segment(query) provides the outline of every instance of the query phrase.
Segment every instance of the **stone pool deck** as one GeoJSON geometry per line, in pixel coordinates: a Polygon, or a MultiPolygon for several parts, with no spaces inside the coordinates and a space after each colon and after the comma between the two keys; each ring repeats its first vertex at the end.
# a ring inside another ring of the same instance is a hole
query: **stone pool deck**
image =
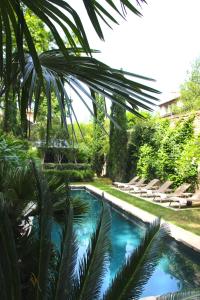
{"type": "MultiPolygon", "coordinates": [[[[81,185],[76,185],[71,187],[77,188],[84,187],[90,191],[100,196],[104,195],[104,197],[107,201],[112,203],[130,214],[133,215],[138,218],[145,222],[152,222],[157,218],[156,216],[145,211],[128,203],[101,190],[91,185],[83,185],[79,184],[81,185]]],[[[183,243],[188,246],[192,248],[196,251],[200,251],[200,236],[198,236],[191,232],[185,230],[169,222],[167,222],[163,219],[160,221],[163,223],[167,223],[169,226],[171,232],[171,236],[178,241],[183,243]]]]}

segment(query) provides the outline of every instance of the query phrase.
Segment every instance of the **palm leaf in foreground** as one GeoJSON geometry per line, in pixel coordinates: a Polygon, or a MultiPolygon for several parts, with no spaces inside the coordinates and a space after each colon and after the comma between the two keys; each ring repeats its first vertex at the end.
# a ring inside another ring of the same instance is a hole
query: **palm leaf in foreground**
{"type": "Polygon", "coordinates": [[[10,220],[8,216],[7,211],[6,205],[3,198],[3,194],[1,192],[0,197],[0,221],[1,219],[0,226],[0,299],[12,299],[21,300],[21,289],[20,280],[19,265],[15,241],[13,233],[13,229],[10,220]]]}
{"type": "Polygon", "coordinates": [[[36,190],[38,202],[39,212],[40,212],[39,217],[39,245],[40,243],[39,250],[39,259],[38,274],[37,279],[38,277],[37,294],[36,299],[41,300],[48,299],[49,279],[49,272],[48,272],[51,255],[52,247],[51,239],[52,221],[52,207],[51,194],[49,190],[48,184],[38,171],[33,162],[33,168],[36,184],[36,190]]]}
{"type": "MultiPolygon", "coordinates": [[[[33,38],[29,29],[25,16],[26,7],[30,10],[49,28],[59,48],[67,59],[68,54],[65,48],[65,44],[60,34],[60,29],[62,30],[68,42],[72,48],[76,49],[77,47],[73,37],[77,37],[78,42],[85,51],[87,53],[91,53],[90,47],[87,38],[82,21],[76,10],[76,8],[65,0],[48,0],[38,1],[22,0],[18,1],[12,0],[1,0],[0,3],[0,77],[6,75],[6,85],[8,85],[10,80],[10,68],[12,61],[12,55],[14,47],[17,48],[17,52],[19,53],[18,60],[20,63],[22,72],[25,60],[24,42],[26,42],[31,56],[33,60],[37,73],[41,75],[41,68],[35,47],[33,38]],[[6,57],[6,68],[3,72],[3,58],[6,57]]],[[[132,3],[134,1],[124,0],[120,0],[121,6],[118,10],[115,4],[115,1],[106,1],[107,7],[105,5],[101,5],[98,1],[89,1],[83,0],[87,13],[94,28],[99,38],[103,39],[103,31],[99,22],[99,18],[110,27],[110,22],[118,23],[116,19],[113,15],[113,12],[125,18],[127,8],[133,13],[137,15],[141,15],[140,13],[132,3]]],[[[137,3],[146,2],[143,0],[136,0],[137,3]]]]}
{"type": "MultiPolygon", "coordinates": [[[[116,103],[120,106],[133,113],[140,116],[138,109],[140,108],[152,111],[152,106],[155,105],[158,99],[153,95],[160,92],[138,81],[151,79],[135,74],[112,68],[96,59],[85,56],[76,56],[72,48],[67,49],[69,54],[68,59],[58,50],[46,51],[39,56],[40,63],[42,67],[43,81],[46,88],[43,89],[41,81],[37,74],[31,57],[27,55],[24,76],[18,68],[18,73],[15,77],[21,83],[23,88],[26,87],[28,100],[25,105],[23,99],[19,100],[25,116],[28,108],[34,106],[34,117],[36,118],[41,101],[40,96],[43,91],[46,96],[48,109],[47,120],[47,130],[50,126],[52,117],[51,102],[51,96],[52,92],[56,95],[60,109],[62,121],[66,128],[66,133],[68,132],[66,118],[67,114],[70,118],[72,124],[73,119],[77,120],[69,94],[70,89],[76,98],[84,104],[91,114],[95,117],[95,114],[90,107],[96,105],[96,100],[92,95],[97,93],[116,103]],[[87,104],[91,102],[92,105],[87,104]]],[[[105,114],[110,117],[105,110],[105,114]]]]}
{"type": "Polygon", "coordinates": [[[102,212],[97,228],[95,232],[92,237],[90,244],[85,255],[80,263],[78,278],[78,282],[75,283],[74,295],[73,299],[80,300],[84,300],[99,299],[99,297],[105,272],[106,272],[108,259],[109,255],[108,253],[110,245],[109,240],[109,233],[111,222],[110,212],[107,204],[103,203],[102,212]]]}
{"type": "Polygon", "coordinates": [[[144,286],[152,274],[163,252],[165,245],[165,240],[170,232],[165,224],[160,226],[160,221],[156,220],[150,227],[141,243],[138,247],[128,259],[126,263],[118,273],[113,280],[110,286],[104,296],[103,300],[111,300],[116,299],[120,300],[137,299],[141,296],[144,286]]]}
{"type": "Polygon", "coordinates": [[[174,293],[169,293],[167,294],[156,298],[156,300],[199,300],[200,298],[200,288],[198,288],[198,289],[178,292],[174,293]]]}
{"type": "Polygon", "coordinates": [[[68,210],[66,216],[66,222],[64,227],[62,240],[61,245],[61,251],[58,268],[58,277],[55,284],[56,288],[55,295],[55,300],[63,300],[70,299],[71,293],[72,295],[72,290],[73,282],[75,274],[75,270],[77,259],[77,255],[78,247],[73,227],[73,208],[71,204],[69,204],[68,210]]]}

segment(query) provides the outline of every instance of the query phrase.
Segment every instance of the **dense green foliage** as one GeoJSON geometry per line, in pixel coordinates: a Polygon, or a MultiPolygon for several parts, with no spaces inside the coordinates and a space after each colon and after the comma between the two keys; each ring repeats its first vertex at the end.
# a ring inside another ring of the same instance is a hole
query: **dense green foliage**
{"type": "Polygon", "coordinates": [[[42,20],[35,15],[33,13],[30,9],[26,9],[25,14],[25,19],[29,28],[30,28],[30,33],[33,39],[34,44],[36,49],[38,52],[39,53],[49,50],[53,41],[53,36],[51,32],[49,31],[45,25],[42,20]]]}
{"type": "Polygon", "coordinates": [[[94,170],[98,177],[101,175],[104,163],[104,141],[106,137],[104,136],[106,135],[104,127],[105,111],[105,98],[100,95],[96,94],[95,95],[95,106],[94,108],[95,112],[94,125],[93,123],[94,129],[93,139],[92,152],[92,165],[94,170]]]}
{"type": "Polygon", "coordinates": [[[176,186],[184,182],[190,182],[194,188],[197,183],[198,177],[198,163],[200,158],[199,147],[199,137],[194,136],[193,123],[193,118],[192,116],[186,120],[179,120],[174,126],[170,124],[168,120],[157,119],[153,118],[148,121],[143,122],[139,121],[135,126],[131,134],[129,148],[130,161],[132,160],[134,169],[132,171],[149,180],[153,178],[158,178],[163,181],[169,179],[173,181],[175,186],[176,186]]]}
{"type": "Polygon", "coordinates": [[[59,169],[52,169],[44,170],[43,173],[47,176],[53,176],[64,182],[77,182],[92,181],[94,176],[94,172],[90,169],[82,170],[76,170],[75,168],[71,170],[59,169]]]}
{"type": "Polygon", "coordinates": [[[44,163],[43,166],[45,169],[49,169],[66,170],[84,170],[91,169],[91,165],[90,164],[82,163],[64,163],[60,164],[52,163],[44,163]]]}
{"type": "Polygon", "coordinates": [[[109,149],[108,158],[108,164],[107,169],[109,177],[113,180],[117,181],[121,181],[125,180],[126,176],[125,171],[126,173],[127,155],[127,125],[126,112],[124,108],[115,103],[112,103],[111,110],[111,116],[115,123],[111,122],[110,123],[109,149]]]}
{"type": "MultiPolygon", "coordinates": [[[[39,114],[37,121],[32,127],[30,139],[35,145],[40,141],[43,145],[39,145],[41,156],[43,158],[45,153],[49,153],[52,158],[51,162],[57,162],[60,160],[63,162],[70,161],[68,162],[90,163],[92,159],[93,151],[93,138],[94,132],[92,123],[87,123],[73,124],[73,129],[71,124],[68,125],[68,134],[66,131],[65,127],[61,126],[61,121],[58,113],[58,109],[55,101],[52,101],[52,108],[54,111],[54,118],[52,121],[49,138],[47,144],[46,133],[46,110],[44,106],[44,114],[39,114]],[[69,135],[74,142],[71,145],[69,135]],[[72,136],[72,130],[74,132],[75,140],[72,136]]],[[[107,136],[103,141],[104,149],[108,139],[107,140],[107,136]]]]}
{"type": "Polygon", "coordinates": [[[15,138],[13,135],[3,134],[1,134],[0,139],[0,161],[4,161],[9,164],[16,165],[14,166],[19,167],[27,163],[25,162],[33,158],[38,160],[38,153],[36,149],[31,147],[28,142],[20,139],[15,138]]]}
{"type": "Polygon", "coordinates": [[[91,168],[91,165],[82,163],[61,163],[63,164],[56,163],[58,164],[52,163],[47,163],[43,164],[44,171],[43,169],[43,171],[46,176],[54,176],[58,178],[62,181],[65,182],[71,182],[92,181],[94,176],[94,173],[91,168]]]}
{"type": "Polygon", "coordinates": [[[137,165],[139,158],[140,154],[139,153],[140,147],[144,145],[146,143],[150,145],[154,145],[156,147],[157,142],[154,137],[155,131],[156,131],[155,124],[151,119],[150,115],[146,115],[144,119],[128,118],[129,130],[129,135],[127,151],[128,155],[127,156],[127,171],[126,169],[127,179],[133,178],[132,177],[136,174],[137,170],[137,165]]]}
{"type": "MultiPolygon", "coordinates": [[[[104,138],[97,140],[97,146],[99,143],[100,154],[105,153],[108,158],[108,171],[109,169],[109,159],[115,159],[114,169],[120,181],[131,179],[136,173],[148,179],[157,178],[163,181],[170,179],[174,182],[174,186],[177,186],[183,182],[187,182],[192,183],[192,188],[196,185],[198,178],[199,148],[199,137],[194,135],[193,124],[193,114],[190,118],[181,120],[173,124],[168,119],[164,119],[153,117],[148,114],[144,114],[145,119],[139,119],[128,114],[128,131],[124,125],[124,130],[116,128],[111,122],[111,131],[115,130],[114,138],[111,136],[113,147],[111,145],[112,156],[109,157],[108,136],[103,133],[104,138]],[[128,148],[126,151],[126,131],[128,136],[128,148]],[[123,171],[123,178],[121,175],[123,171]]],[[[62,164],[58,164],[58,168],[64,168],[64,162],[73,162],[76,169],[76,162],[90,164],[95,162],[93,148],[94,134],[92,122],[87,124],[80,124],[81,128],[82,136],[77,125],[74,128],[79,146],[73,149],[67,148],[61,148],[49,149],[50,157],[54,157],[52,161],[59,163],[59,159],[63,158],[62,164]]],[[[120,122],[120,119],[117,120],[117,113],[114,117],[122,129],[123,126],[120,122]]],[[[58,135],[58,141],[62,141],[62,131],[58,135]]],[[[108,122],[104,124],[109,130],[108,122]]],[[[99,127],[100,133],[103,129],[99,127]]],[[[56,142],[56,132],[54,135],[56,142]]],[[[112,179],[112,174],[109,174],[112,179]]],[[[71,130],[69,125],[69,132],[71,130]]]]}

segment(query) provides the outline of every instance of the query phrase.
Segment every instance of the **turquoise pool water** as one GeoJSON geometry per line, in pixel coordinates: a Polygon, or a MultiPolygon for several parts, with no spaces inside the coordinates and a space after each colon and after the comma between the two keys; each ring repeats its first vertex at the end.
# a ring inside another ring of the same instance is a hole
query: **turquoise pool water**
{"type": "MultiPolygon", "coordinates": [[[[169,249],[168,253],[164,254],[151,277],[144,287],[143,297],[145,296],[160,295],[169,292],[177,291],[183,288],[191,288],[196,286],[200,286],[200,254],[190,250],[181,244],[179,244],[172,240],[169,244],[169,249]]],[[[102,292],[107,288],[111,280],[125,261],[127,258],[138,245],[146,230],[146,225],[138,220],[131,220],[124,215],[124,217],[118,210],[111,208],[112,217],[111,236],[112,251],[111,252],[111,258],[107,274],[106,274],[102,292]]],[[[89,239],[95,228],[99,213],[100,207],[98,198],[92,194],[84,190],[71,190],[72,197],[79,197],[90,205],[90,210],[88,214],[85,218],[83,224],[77,224],[75,228],[79,244],[78,258],[82,257],[88,245],[89,239]]]]}

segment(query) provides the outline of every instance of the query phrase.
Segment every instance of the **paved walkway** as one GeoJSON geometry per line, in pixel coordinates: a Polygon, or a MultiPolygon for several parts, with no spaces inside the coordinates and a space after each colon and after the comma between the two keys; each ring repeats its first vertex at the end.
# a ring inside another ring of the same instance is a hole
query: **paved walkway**
{"type": "MultiPolygon", "coordinates": [[[[128,203],[101,190],[93,186],[89,185],[84,185],[84,186],[80,184],[73,187],[85,187],[90,191],[94,192],[96,194],[101,196],[104,195],[104,198],[108,201],[119,207],[123,210],[137,217],[143,221],[146,222],[153,222],[157,217],[154,215],[147,212],[128,203]]],[[[177,240],[183,243],[197,251],[200,251],[200,236],[198,236],[191,232],[185,230],[173,224],[162,219],[161,222],[163,223],[167,223],[169,226],[171,232],[171,236],[177,240]]]]}

